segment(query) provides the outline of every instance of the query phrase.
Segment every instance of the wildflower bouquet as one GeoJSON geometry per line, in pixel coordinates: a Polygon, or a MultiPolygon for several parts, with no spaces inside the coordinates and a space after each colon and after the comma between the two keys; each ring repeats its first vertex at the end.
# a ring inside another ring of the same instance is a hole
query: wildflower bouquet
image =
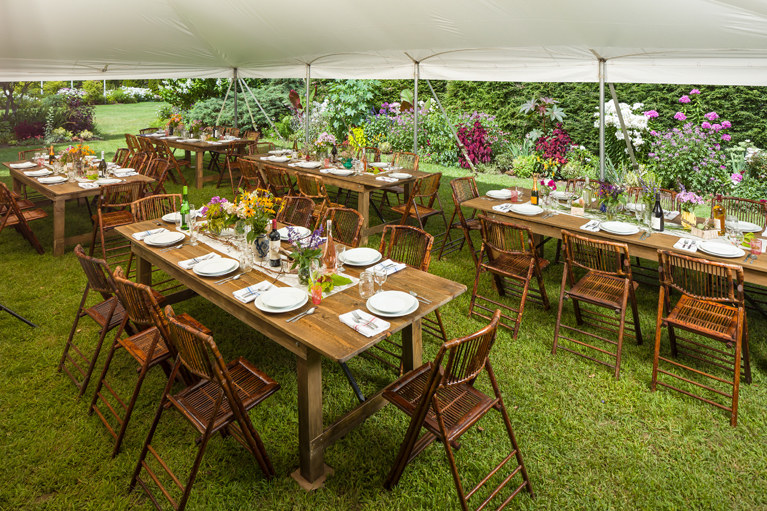
{"type": "Polygon", "coordinates": [[[176,128],[180,126],[182,123],[182,118],[181,114],[172,114],[169,119],[167,123],[167,127],[173,129],[171,128],[176,128]]]}
{"type": "Polygon", "coordinates": [[[314,142],[315,149],[319,151],[324,151],[329,150],[336,144],[336,140],[335,136],[327,132],[322,132],[317,138],[314,142]]]}
{"type": "Polygon", "coordinates": [[[282,199],[275,196],[267,190],[259,188],[251,192],[246,192],[240,189],[240,193],[232,204],[232,206],[226,207],[236,219],[235,226],[236,232],[241,234],[246,232],[245,228],[250,227],[246,235],[246,240],[251,243],[260,235],[265,234],[266,230],[267,222],[274,219],[282,204],[282,199]]]}
{"type": "Polygon", "coordinates": [[[321,227],[313,231],[310,235],[303,237],[296,230],[289,226],[287,229],[288,233],[288,241],[293,246],[293,250],[290,256],[293,261],[291,269],[298,269],[298,275],[299,281],[303,284],[307,284],[310,278],[312,263],[316,261],[319,266],[319,260],[322,253],[322,245],[327,241],[321,237],[323,231],[321,227]]]}
{"type": "Polygon", "coordinates": [[[675,199],[680,205],[682,210],[688,212],[692,212],[696,206],[705,204],[704,198],[700,196],[693,192],[688,191],[684,190],[676,195],[675,199]]]}
{"type": "Polygon", "coordinates": [[[85,156],[90,156],[95,154],[95,151],[86,145],[79,144],[68,146],[61,154],[61,163],[68,163],[81,162],[85,156]]]}
{"type": "Polygon", "coordinates": [[[602,183],[597,193],[600,204],[600,210],[606,212],[612,208],[614,209],[626,203],[625,188],[607,183],[602,183]]]}

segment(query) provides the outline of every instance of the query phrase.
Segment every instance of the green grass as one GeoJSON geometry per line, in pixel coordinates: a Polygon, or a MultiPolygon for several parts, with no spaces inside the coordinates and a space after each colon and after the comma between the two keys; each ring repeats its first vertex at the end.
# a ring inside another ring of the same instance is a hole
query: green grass
{"type": "MultiPolygon", "coordinates": [[[[658,290],[643,285],[638,296],[645,344],[625,343],[620,381],[615,381],[608,369],[565,353],[550,355],[562,265],[551,265],[544,273],[552,311],[528,303],[518,340],[501,330],[491,358],[537,495],[534,500],[521,493],[508,508],[514,509],[766,509],[767,445],[765,320],[754,314],[749,315],[754,382],[741,388],[739,426],[731,429],[726,413],[677,393],[649,390],[658,290]]],[[[120,455],[112,461],[109,456],[111,440],[98,419],[86,414],[89,397],[78,402],[68,378],[54,371],[84,286],[83,273],[72,254],[57,258],[50,256],[52,223],[44,219],[33,226],[47,252],[39,257],[18,234],[9,229],[0,234],[0,301],[41,326],[31,330],[7,314],[0,313],[2,379],[0,385],[0,509],[148,509],[152,507],[141,491],[127,494],[129,479],[164,383],[162,371],[152,371],[141,394],[120,455]]],[[[308,494],[287,475],[298,465],[295,361],[290,354],[199,297],[176,306],[210,327],[225,358],[244,356],[280,382],[282,390],[250,414],[276,467],[277,478],[267,482],[248,453],[232,439],[211,441],[190,501],[190,509],[456,509],[455,491],[441,445],[432,445],[407,468],[399,485],[391,492],[382,487],[408,423],[394,407],[386,407],[326,451],[326,462],[336,470],[323,489],[308,494]]],[[[483,431],[473,429],[463,437],[457,459],[468,486],[491,468],[508,447],[499,415],[493,414],[482,421],[483,431]]],[[[165,415],[154,444],[178,473],[185,474],[192,461],[195,435],[176,413],[165,415]]],[[[133,132],[153,121],[154,105],[98,106],[97,120],[107,136],[103,146],[113,151],[126,128],[133,132]]],[[[323,363],[326,422],[354,406],[355,398],[338,366],[323,363]]],[[[473,266],[466,249],[439,262],[434,256],[430,271],[472,287],[473,266]]],[[[467,318],[468,292],[442,309],[449,335],[458,337],[483,325],[467,318]]],[[[393,376],[369,362],[353,359],[351,366],[368,391],[393,376]]],[[[121,352],[113,362],[112,379],[125,392],[135,381],[134,364],[121,352]]],[[[85,208],[70,207],[71,229],[88,229],[85,208]]],[[[509,181],[507,177],[479,175],[480,192],[509,181]]],[[[449,204],[447,180],[464,173],[458,169],[438,168],[445,173],[441,200],[449,204]]],[[[219,192],[209,186],[191,196],[197,203],[219,192]]],[[[93,340],[95,329],[84,320],[80,339],[93,340]]],[[[425,360],[435,355],[436,343],[426,340],[425,360]]],[[[0,158],[11,159],[15,149],[0,149],[0,158]]],[[[491,292],[488,278],[480,283],[485,295],[491,292]]],[[[553,244],[548,244],[545,255],[553,260],[553,244]]],[[[485,378],[477,384],[488,391],[485,378]]],[[[439,232],[438,221],[429,228],[439,232]]]]}

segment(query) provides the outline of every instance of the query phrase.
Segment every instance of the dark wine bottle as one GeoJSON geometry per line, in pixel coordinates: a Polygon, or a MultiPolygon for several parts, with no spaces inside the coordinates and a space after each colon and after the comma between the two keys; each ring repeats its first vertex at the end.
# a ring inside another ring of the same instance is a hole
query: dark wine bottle
{"type": "Polygon", "coordinates": [[[107,164],[105,160],[104,150],[101,153],[101,159],[99,163],[99,177],[104,178],[108,177],[107,176],[107,164]]]}
{"type": "Polygon", "coordinates": [[[278,232],[276,220],[272,220],[271,231],[269,234],[269,267],[281,267],[281,260],[279,252],[281,244],[281,237],[279,232],[278,232]]]}
{"type": "Polygon", "coordinates": [[[656,193],[655,203],[653,208],[652,215],[652,229],[656,231],[663,232],[664,230],[664,213],[660,201],[660,194],[656,193]]]}
{"type": "Polygon", "coordinates": [[[331,151],[332,161],[334,164],[337,160],[337,156],[338,152],[337,148],[335,144],[333,144],[331,151]]]}

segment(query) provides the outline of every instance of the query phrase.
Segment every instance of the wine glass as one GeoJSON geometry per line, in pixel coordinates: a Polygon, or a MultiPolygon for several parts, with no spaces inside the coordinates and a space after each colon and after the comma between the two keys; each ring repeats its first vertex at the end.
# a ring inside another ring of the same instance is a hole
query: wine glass
{"type": "Polygon", "coordinates": [[[374,271],[374,281],[378,284],[379,288],[378,292],[383,291],[383,285],[386,281],[388,276],[386,269],[378,269],[374,271]]]}
{"type": "Polygon", "coordinates": [[[340,243],[335,245],[336,255],[337,267],[336,269],[337,273],[340,273],[346,270],[343,265],[343,260],[342,256],[346,249],[346,246],[340,243]]]}
{"type": "Polygon", "coordinates": [[[359,291],[361,299],[367,300],[375,294],[375,282],[373,273],[367,270],[361,273],[359,279],[359,291]]]}

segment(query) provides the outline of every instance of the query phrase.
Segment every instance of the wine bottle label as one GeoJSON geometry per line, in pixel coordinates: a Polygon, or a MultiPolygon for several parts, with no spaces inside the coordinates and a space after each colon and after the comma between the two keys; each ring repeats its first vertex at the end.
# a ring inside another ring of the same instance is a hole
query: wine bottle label
{"type": "Polygon", "coordinates": [[[279,250],[281,245],[279,240],[276,241],[270,240],[269,247],[269,258],[271,266],[278,266],[280,263],[280,259],[279,250]],[[273,264],[276,260],[277,264],[273,264]]]}
{"type": "Polygon", "coordinates": [[[652,219],[652,229],[655,230],[660,231],[661,229],[661,218],[659,217],[653,216],[652,219]]]}

